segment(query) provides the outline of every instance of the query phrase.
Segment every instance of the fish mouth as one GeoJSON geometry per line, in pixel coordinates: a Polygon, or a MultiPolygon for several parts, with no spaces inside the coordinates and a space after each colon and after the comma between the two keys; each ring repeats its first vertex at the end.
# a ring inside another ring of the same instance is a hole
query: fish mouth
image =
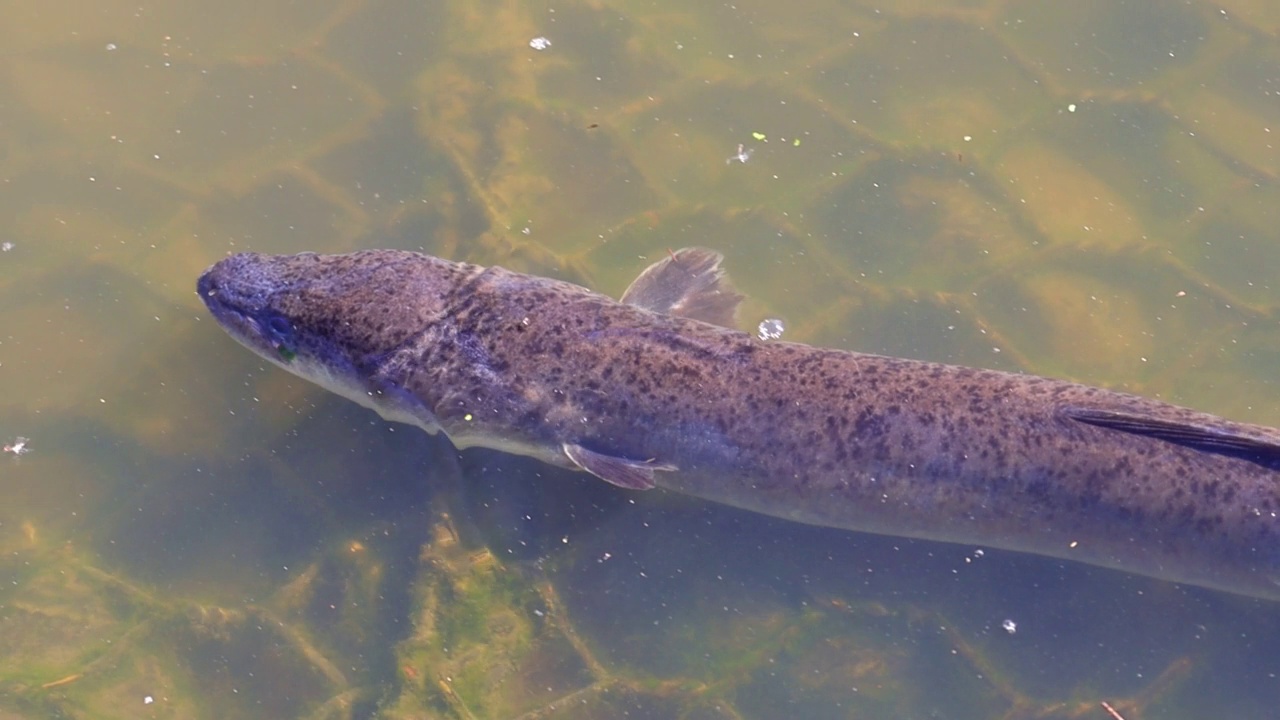
{"type": "Polygon", "coordinates": [[[216,289],[217,285],[216,281],[212,276],[219,264],[214,264],[205,270],[200,276],[197,281],[197,293],[202,297],[212,295],[216,289]]]}
{"type": "Polygon", "coordinates": [[[223,299],[220,290],[220,284],[215,275],[220,265],[214,265],[204,271],[197,280],[196,287],[197,294],[210,313],[221,323],[224,317],[230,315],[238,315],[243,317],[243,313],[233,310],[223,299]]]}
{"type": "Polygon", "coordinates": [[[217,319],[221,320],[222,315],[231,312],[230,308],[223,301],[219,293],[219,284],[214,275],[216,265],[205,270],[197,280],[196,292],[206,307],[217,319]]]}

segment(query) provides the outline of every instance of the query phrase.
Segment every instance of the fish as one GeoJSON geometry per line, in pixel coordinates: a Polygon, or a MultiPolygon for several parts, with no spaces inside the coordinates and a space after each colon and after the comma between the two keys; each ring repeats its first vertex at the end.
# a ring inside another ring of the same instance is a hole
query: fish
{"type": "Polygon", "coordinates": [[[741,296],[723,269],[723,255],[705,248],[684,248],[646,268],[618,300],[568,282],[397,250],[367,250],[346,254],[235,254],[222,259],[199,276],[196,293],[230,336],[269,362],[394,420],[446,435],[458,449],[476,446],[527,456],[555,466],[586,472],[627,491],[662,489],[801,523],[1036,554],[1267,600],[1280,600],[1280,429],[1241,423],[1147,398],[1056,379],[762,339],[733,327],[741,296]]]}

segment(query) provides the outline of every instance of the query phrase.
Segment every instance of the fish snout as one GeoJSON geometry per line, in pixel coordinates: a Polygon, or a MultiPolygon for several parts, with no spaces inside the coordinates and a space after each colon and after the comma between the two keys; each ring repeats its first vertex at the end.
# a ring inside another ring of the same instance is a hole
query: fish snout
{"type": "Polygon", "coordinates": [[[196,290],[198,295],[207,303],[209,298],[214,297],[217,293],[219,285],[218,281],[214,273],[216,266],[208,269],[198,278],[196,290]]]}
{"type": "Polygon", "coordinates": [[[242,313],[251,314],[265,305],[266,301],[282,284],[269,256],[265,256],[252,253],[240,253],[225,258],[206,269],[198,278],[196,286],[197,293],[208,308],[216,314],[222,310],[234,310],[242,313]]]}

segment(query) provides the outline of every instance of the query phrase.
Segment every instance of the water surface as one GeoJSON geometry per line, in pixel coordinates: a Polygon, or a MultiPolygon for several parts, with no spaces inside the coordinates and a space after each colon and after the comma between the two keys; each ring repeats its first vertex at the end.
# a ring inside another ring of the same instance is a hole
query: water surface
{"type": "Polygon", "coordinates": [[[1188,3],[1003,1],[865,3],[443,2],[348,0],[164,4],[57,1],[0,7],[0,439],[29,438],[25,454],[0,456],[0,711],[13,717],[454,718],[1102,718],[1104,701],[1128,718],[1266,717],[1280,701],[1280,610],[1275,604],[1012,553],[809,528],[657,492],[630,494],[586,477],[484,450],[457,453],[445,441],[394,425],[263,364],[222,335],[193,294],[197,273],[230,251],[327,252],[393,246],[573,280],[614,295],[666,249],[695,244],[718,248],[748,300],[742,326],[782,317],[788,340],[1077,379],[1280,427],[1280,289],[1279,12],[1262,0],[1188,3]]]}

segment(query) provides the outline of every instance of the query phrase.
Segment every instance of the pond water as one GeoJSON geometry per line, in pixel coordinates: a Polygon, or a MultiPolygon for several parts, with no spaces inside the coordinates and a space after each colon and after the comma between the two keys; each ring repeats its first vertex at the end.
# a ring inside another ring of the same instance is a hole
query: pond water
{"type": "Polygon", "coordinates": [[[223,335],[193,292],[197,274],[229,252],[337,252],[389,246],[575,281],[616,297],[643,268],[676,247],[715,247],[747,300],[738,319],[748,332],[771,320],[791,341],[1061,377],[1160,398],[1245,421],[1280,427],[1280,149],[1280,6],[1260,0],[1173,3],[988,0],[763,3],[346,0],[191,3],[56,0],[0,6],[0,460],[0,716],[20,718],[1007,718],[1264,718],[1280,704],[1280,605],[1018,553],[811,528],[666,493],[628,493],[592,478],[399,427],[262,362],[223,335]]]}

